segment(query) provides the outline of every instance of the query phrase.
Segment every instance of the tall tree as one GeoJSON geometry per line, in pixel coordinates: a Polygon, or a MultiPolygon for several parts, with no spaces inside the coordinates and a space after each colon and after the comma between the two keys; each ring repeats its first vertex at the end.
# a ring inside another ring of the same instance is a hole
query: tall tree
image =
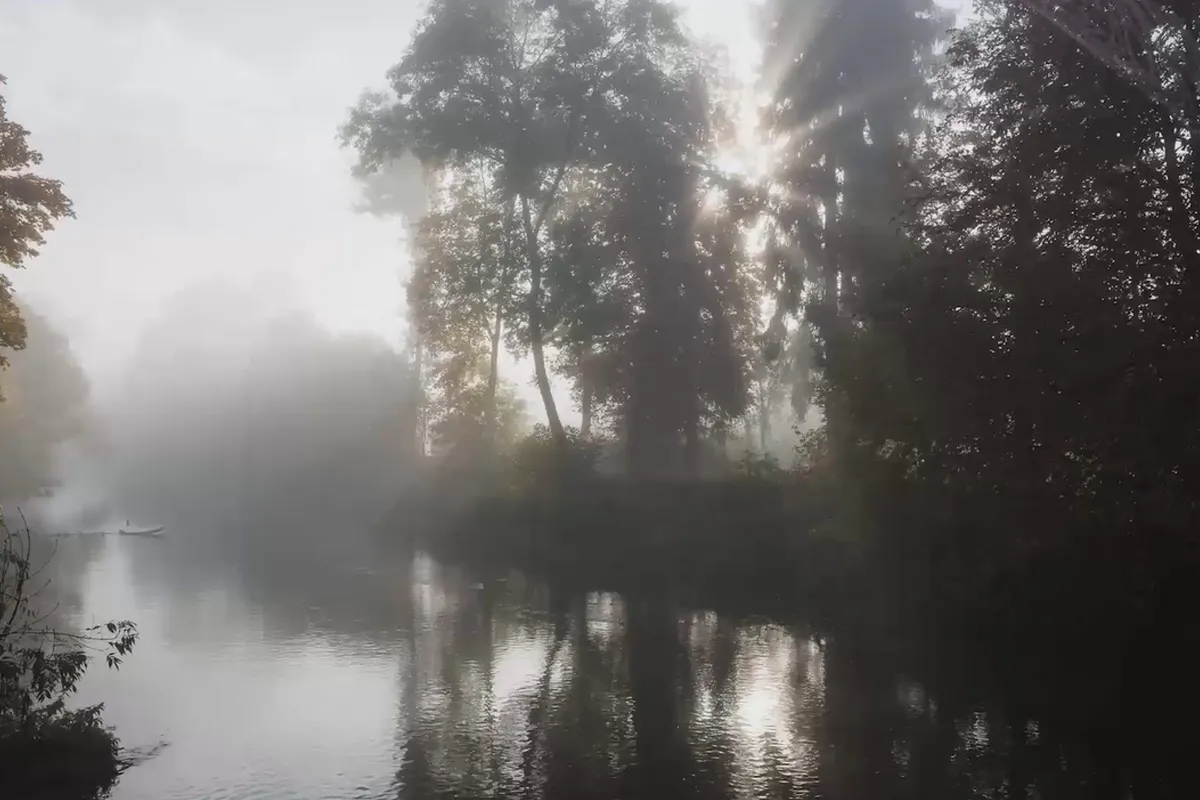
{"type": "Polygon", "coordinates": [[[546,359],[545,274],[550,222],[569,174],[584,165],[607,165],[622,134],[646,124],[642,116],[655,108],[659,76],[686,60],[686,44],[673,9],[658,0],[543,2],[536,0],[435,0],[402,61],[389,72],[392,94],[366,96],[343,130],[345,141],[360,152],[359,172],[367,173],[409,152],[426,164],[454,169],[486,159],[500,178],[501,195],[512,200],[520,222],[528,274],[524,325],[550,430],[558,442],[566,439],[552,393],[546,359]]]}
{"type": "Polygon", "coordinates": [[[642,54],[646,62],[631,61],[628,79],[636,79],[654,103],[611,125],[607,166],[568,184],[568,203],[552,223],[548,310],[565,340],[563,367],[573,378],[587,380],[580,388],[581,402],[606,408],[624,432],[630,471],[646,477],[696,469],[701,428],[740,415],[746,401],[746,356],[756,323],[758,279],[747,252],[745,221],[727,208],[712,166],[720,140],[720,110],[710,94],[711,80],[703,60],[694,58],[673,71],[653,70],[653,54],[642,54]]]}
{"type": "Polygon", "coordinates": [[[627,306],[623,276],[605,224],[615,199],[604,179],[605,173],[579,170],[567,185],[567,196],[560,216],[549,232],[549,254],[547,266],[547,316],[556,321],[555,340],[558,352],[556,371],[571,381],[579,402],[581,420],[580,433],[585,438],[592,435],[597,418],[612,407],[604,391],[602,376],[613,338],[624,320],[627,306]]]}
{"type": "Polygon", "coordinates": [[[545,367],[541,326],[541,231],[577,145],[576,129],[580,114],[578,90],[563,93],[564,67],[568,66],[563,20],[557,10],[530,1],[490,2],[486,0],[435,0],[418,29],[405,57],[388,73],[393,96],[366,96],[345,127],[344,137],[360,151],[360,172],[370,173],[387,161],[411,153],[426,164],[454,168],[487,158],[505,180],[504,193],[515,198],[521,213],[530,280],[527,310],[538,383],[552,432],[563,435],[545,367]]]}
{"type": "Polygon", "coordinates": [[[1196,245],[1198,157],[1188,128],[1200,120],[1180,119],[1029,10],[997,2],[979,3],[980,18],[951,49],[952,77],[960,89],[950,120],[935,144],[929,192],[914,233],[921,247],[863,306],[880,335],[872,364],[891,363],[893,370],[859,370],[850,396],[873,441],[903,441],[922,472],[1058,514],[1085,513],[1123,536],[1130,525],[1194,537],[1195,514],[1189,488],[1200,474],[1200,450],[1190,376],[1200,335],[1195,314],[1200,271],[1196,245]],[[884,391],[897,400],[888,410],[867,399],[884,391]]]}
{"type": "MultiPolygon", "coordinates": [[[[72,204],[62,191],[61,182],[36,175],[34,170],[42,161],[42,155],[28,145],[29,131],[8,117],[4,95],[0,91],[0,265],[15,269],[24,268],[28,260],[37,256],[45,236],[59,219],[73,216],[72,204]]],[[[19,349],[25,345],[26,329],[13,295],[10,280],[0,274],[0,368],[8,364],[4,349],[19,349]]],[[[4,76],[0,74],[0,88],[6,83],[4,76]]]]}
{"type": "MultiPolygon", "coordinates": [[[[949,17],[930,0],[834,0],[828,3],[805,4],[776,0],[767,4],[765,15],[766,82],[772,98],[764,121],[773,139],[784,142],[776,154],[775,193],[767,259],[769,284],[774,287],[782,313],[807,306],[816,329],[820,361],[828,366],[845,360],[839,350],[860,334],[858,294],[902,257],[907,246],[899,226],[910,184],[907,155],[924,123],[922,112],[930,107],[932,92],[930,80],[935,45],[948,26],[949,17]]],[[[841,414],[837,398],[838,381],[826,371],[823,397],[828,424],[838,428],[841,414]]]]}

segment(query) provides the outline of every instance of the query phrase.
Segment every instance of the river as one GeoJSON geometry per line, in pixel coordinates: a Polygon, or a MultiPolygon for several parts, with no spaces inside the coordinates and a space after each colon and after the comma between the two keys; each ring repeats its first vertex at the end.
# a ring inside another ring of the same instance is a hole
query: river
{"type": "Polygon", "coordinates": [[[977,702],[969,690],[936,693],[900,671],[854,657],[793,627],[675,607],[664,599],[634,601],[611,593],[556,594],[514,572],[471,573],[419,555],[331,559],[302,567],[298,557],[247,559],[256,566],[186,547],[181,541],[107,537],[62,542],[54,571],[64,608],[80,625],[124,617],[138,622],[142,640],[119,672],[93,666],[80,691],[79,702],[106,702],[106,718],[138,761],[114,788],[114,800],[190,800],[228,798],[768,798],[1095,797],[1120,778],[1099,776],[1091,751],[1029,716],[1004,716],[1004,706],[977,702]]]}

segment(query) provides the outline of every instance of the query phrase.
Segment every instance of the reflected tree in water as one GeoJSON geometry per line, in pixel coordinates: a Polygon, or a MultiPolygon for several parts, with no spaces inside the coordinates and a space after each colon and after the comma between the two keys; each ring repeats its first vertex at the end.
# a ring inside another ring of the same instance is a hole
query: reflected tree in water
{"type": "Polygon", "coordinates": [[[861,652],[849,643],[819,642],[798,629],[679,608],[666,592],[629,601],[615,594],[548,591],[515,575],[474,577],[418,559],[402,624],[406,632],[400,667],[397,798],[488,797],[554,800],[601,798],[932,798],[1123,797],[1130,785],[1129,753],[1105,749],[1105,738],[1032,716],[1014,701],[1015,687],[990,688],[983,670],[977,682],[962,679],[973,672],[959,665],[927,685],[892,660],[861,652]]]}

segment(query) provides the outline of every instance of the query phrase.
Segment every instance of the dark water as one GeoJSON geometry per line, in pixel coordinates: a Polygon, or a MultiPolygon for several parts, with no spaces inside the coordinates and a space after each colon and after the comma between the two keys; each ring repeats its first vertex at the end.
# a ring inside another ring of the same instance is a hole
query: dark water
{"type": "Polygon", "coordinates": [[[188,550],[182,543],[112,538],[64,543],[57,568],[66,608],[83,623],[126,617],[138,621],[144,639],[120,672],[91,671],[81,700],[107,702],[106,717],[134,753],[153,754],[123,776],[113,795],[117,800],[207,798],[810,798],[1123,797],[1122,772],[1097,761],[1091,744],[1057,734],[1043,721],[953,690],[939,695],[918,681],[786,626],[679,608],[664,598],[635,601],[610,593],[557,595],[515,573],[480,575],[441,565],[424,556],[343,558],[312,566],[283,553],[254,567],[188,550]]]}

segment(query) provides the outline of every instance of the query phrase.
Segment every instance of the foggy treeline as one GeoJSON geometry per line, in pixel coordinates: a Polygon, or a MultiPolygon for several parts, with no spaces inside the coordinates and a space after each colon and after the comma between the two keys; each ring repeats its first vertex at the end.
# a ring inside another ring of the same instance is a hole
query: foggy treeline
{"type": "MultiPolygon", "coordinates": [[[[930,0],[767,0],[729,13],[753,13],[761,62],[748,84],[721,48],[696,36],[668,0],[432,0],[387,74],[361,75],[364,92],[337,132],[364,211],[393,224],[398,262],[406,254],[403,342],[333,332],[284,297],[287,280],[246,284],[216,278],[184,288],[143,327],[123,370],[91,390],[65,339],[0,276],[0,501],[31,503],[50,529],[84,529],[134,517],[186,531],[275,530],[279,545],[310,531],[340,547],[339,534],[381,522],[378,539],[548,579],[559,607],[537,715],[631,721],[646,797],[678,756],[675,719],[693,678],[680,672],[680,609],[690,606],[797,617],[814,629],[813,646],[869,679],[885,653],[928,676],[986,663],[1004,687],[1007,743],[1024,752],[1030,721],[1046,710],[1045,740],[1085,738],[1101,756],[1081,760],[1116,797],[1180,784],[1178,740],[1154,716],[1198,705],[1185,651],[1194,644],[1200,451],[1196,378],[1200,337],[1200,5],[1182,0],[977,0],[963,20],[930,0]],[[551,708],[554,655],[617,664],[616,649],[590,645],[583,593],[601,588],[628,598],[621,666],[644,700],[605,717],[582,682],[569,684],[570,702],[551,708]],[[985,654],[977,663],[940,658],[946,643],[985,654]]],[[[72,208],[0,101],[0,263],[21,269],[72,208]]],[[[831,729],[886,706],[890,716],[864,726],[864,745],[898,773],[908,768],[884,734],[929,723],[933,775],[955,759],[954,728],[973,709],[971,697],[902,709],[883,680],[873,700],[850,682],[830,687],[831,729]]],[[[323,582],[309,597],[350,585],[294,569],[285,546],[267,548],[259,585],[323,582]]],[[[453,771],[419,731],[403,743],[409,787],[453,771]]],[[[495,616],[485,581],[455,608],[490,643],[495,616]]],[[[1036,783],[1013,770],[992,793],[1017,796],[1036,783]]],[[[871,782],[870,774],[839,762],[830,779],[871,782]]],[[[548,777],[572,788],[585,783],[582,772],[548,777]]],[[[533,710],[528,754],[542,746],[533,710]]]]}
{"type": "MultiPolygon", "coordinates": [[[[763,60],[754,85],[742,86],[713,47],[689,34],[676,7],[661,0],[434,0],[378,92],[365,94],[341,129],[371,212],[395,219],[412,257],[403,354],[372,341],[332,336],[304,317],[261,312],[254,299],[217,284],[184,293],[145,334],[88,450],[94,481],[126,506],[159,515],[184,507],[230,517],[245,509],[381,497],[428,454],[509,455],[525,437],[527,421],[546,421],[534,440],[560,452],[601,440],[632,479],[697,479],[729,474],[741,450],[773,450],[784,457],[773,476],[807,482],[835,505],[869,509],[866,541],[921,554],[927,546],[881,533],[905,514],[947,533],[955,587],[972,586],[976,571],[1040,548],[1070,550],[1093,536],[1117,562],[1160,564],[1195,535],[1192,377],[1195,331],[1198,112],[1192,96],[1195,10],[1178,3],[1113,53],[1083,43],[1031,3],[980,0],[965,27],[929,0],[849,0],[812,5],[770,0],[755,9],[763,60]],[[791,453],[780,433],[822,419],[791,453]]],[[[46,195],[39,230],[71,210],[61,196],[46,195]]],[[[31,252],[4,253],[14,267],[31,252]]]]}
{"type": "Polygon", "coordinates": [[[30,309],[22,308],[21,313],[29,344],[7,356],[8,365],[0,389],[4,400],[0,404],[0,502],[27,499],[49,488],[59,479],[58,448],[61,444],[86,437],[90,424],[87,379],[76,361],[67,341],[46,319],[30,309]]]}
{"type": "Polygon", "coordinates": [[[761,97],[748,131],[720,63],[685,33],[673,6],[656,0],[588,3],[434,1],[403,57],[388,74],[390,91],[365,96],[343,131],[366,177],[416,157],[432,190],[431,212],[415,220],[416,263],[409,287],[410,338],[433,396],[495,395],[498,355],[505,349],[530,359],[551,437],[567,440],[552,380],[569,382],[584,431],[611,435],[624,445],[628,473],[644,477],[697,474],[706,443],[722,443],[756,407],[787,400],[801,413],[817,401],[828,421],[821,447],[865,476],[901,474],[927,487],[945,484],[1006,508],[1014,499],[1052,515],[1082,513],[1114,525],[1188,527],[1187,490],[1196,457],[1187,435],[1192,407],[1172,400],[1188,385],[1194,245],[1193,103],[1177,102],[1192,11],[1178,10],[1156,55],[1169,67],[1116,68],[1027,5],[984,0],[965,29],[931,2],[859,0],[813,5],[769,1],[761,9],[761,97]],[[728,156],[746,147],[766,153],[764,169],[731,169],[728,156]]]}
{"type": "Polygon", "coordinates": [[[305,312],[264,304],[261,293],[215,283],[185,290],[166,306],[144,332],[107,412],[115,497],[144,514],[171,515],[189,514],[230,522],[269,514],[295,522],[317,515],[325,524],[363,503],[381,512],[380,501],[392,493],[411,454],[402,436],[413,389],[407,366],[386,344],[372,337],[329,333],[305,312]],[[213,301],[220,302],[220,320],[213,319],[213,301]]]}
{"type": "Polygon", "coordinates": [[[297,536],[302,528],[347,523],[349,517],[369,525],[391,506],[395,489],[412,465],[411,424],[416,386],[406,363],[385,343],[371,336],[330,333],[303,310],[264,300],[260,289],[215,281],[183,290],[145,327],[125,368],[98,391],[91,391],[64,338],[34,312],[23,310],[30,344],[11,356],[0,417],[3,484],[8,502],[25,508],[32,521],[52,530],[93,530],[132,518],[189,522],[194,526],[245,528],[257,525],[292,525],[297,536]],[[213,301],[221,303],[219,319],[214,318],[213,301]]]}
{"type": "Polygon", "coordinates": [[[811,4],[771,0],[758,8],[763,61],[748,114],[721,60],[686,32],[675,7],[659,0],[547,3],[518,0],[434,0],[382,92],[365,94],[342,131],[376,200],[382,175],[415,158],[431,195],[428,213],[412,220],[415,263],[408,294],[411,356],[433,398],[479,397],[470,436],[452,444],[478,454],[497,445],[497,367],[505,350],[530,361],[552,450],[569,451],[591,435],[618,447],[624,473],[636,480],[695,479],[728,470],[729,441],[760,408],[787,405],[795,422],[817,405],[825,424],[796,450],[797,481],[836,509],[826,529],[855,544],[854,556],[906,586],[899,596],[947,609],[992,592],[1030,611],[1052,595],[1012,589],[1012,582],[1070,580],[1082,588],[1054,607],[1113,592],[1135,605],[1167,589],[1147,574],[1179,576],[1175,555],[1194,551],[1197,456],[1192,380],[1196,336],[1197,200],[1196,9],[1177,2],[1122,40],[1087,39],[1088,25],[1134,25],[1118,4],[1085,3],[1063,18],[1042,4],[981,0],[964,28],[932,1],[858,0],[811,4]],[[570,407],[554,389],[557,381],[571,386],[570,407]],[[1087,552],[1087,569],[1059,571],[1087,552]],[[563,421],[578,412],[579,436],[563,421]]]}

